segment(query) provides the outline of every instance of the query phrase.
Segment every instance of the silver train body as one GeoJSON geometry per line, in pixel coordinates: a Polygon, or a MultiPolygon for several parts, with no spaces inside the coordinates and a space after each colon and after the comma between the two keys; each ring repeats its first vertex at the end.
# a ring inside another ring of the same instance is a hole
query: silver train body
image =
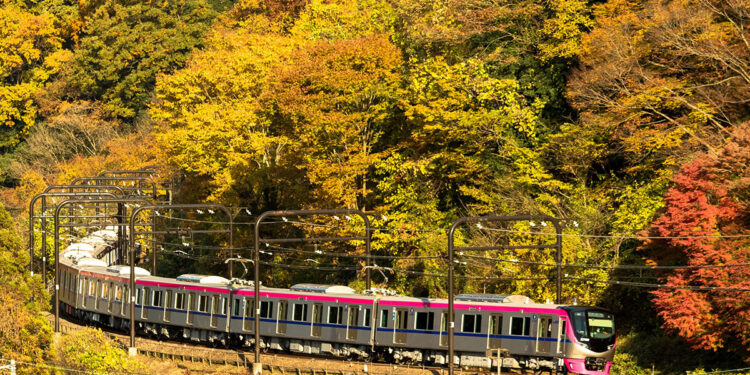
{"type": "MultiPolygon", "coordinates": [[[[377,357],[396,362],[414,362],[430,364],[445,364],[447,360],[447,300],[439,299],[359,294],[347,287],[300,284],[287,289],[262,287],[260,294],[260,348],[299,353],[368,358],[377,357]]],[[[499,366],[598,375],[608,374],[616,344],[613,315],[597,308],[536,303],[523,296],[461,295],[455,301],[455,365],[490,368],[499,366]]],[[[136,267],[136,329],[140,334],[171,339],[181,339],[218,345],[254,346],[254,288],[250,285],[233,283],[219,276],[183,275],[175,279],[151,276],[148,271],[136,267]]],[[[85,254],[81,249],[61,253],[60,311],[93,323],[124,330],[130,327],[129,267],[108,264],[112,257],[111,247],[102,247],[85,254]]]]}

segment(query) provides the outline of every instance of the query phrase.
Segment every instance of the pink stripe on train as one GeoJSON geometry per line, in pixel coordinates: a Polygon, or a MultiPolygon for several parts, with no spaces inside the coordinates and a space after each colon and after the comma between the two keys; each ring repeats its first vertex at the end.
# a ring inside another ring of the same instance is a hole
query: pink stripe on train
{"type": "MultiPolygon", "coordinates": [[[[503,311],[510,312],[522,310],[526,313],[539,314],[567,315],[564,310],[553,308],[528,308],[522,307],[476,305],[462,304],[454,304],[454,308],[458,310],[464,310],[475,309],[478,311],[503,311]]],[[[445,302],[426,302],[400,301],[380,300],[378,304],[386,306],[407,307],[423,307],[447,309],[449,304],[445,302]]]]}
{"type": "Polygon", "coordinates": [[[137,285],[141,285],[163,287],[179,289],[188,290],[203,291],[212,293],[227,294],[229,293],[229,290],[225,288],[208,287],[179,284],[161,282],[147,281],[137,280],[136,283],[137,285]]]}
{"type": "MultiPolygon", "coordinates": [[[[266,292],[261,291],[261,298],[278,298],[294,300],[298,300],[300,299],[308,301],[316,301],[329,302],[353,304],[373,305],[374,301],[373,299],[366,299],[342,297],[327,296],[305,295],[288,293],[266,292]]],[[[249,291],[241,290],[236,292],[237,295],[245,295],[254,296],[254,291],[249,291]]]]}

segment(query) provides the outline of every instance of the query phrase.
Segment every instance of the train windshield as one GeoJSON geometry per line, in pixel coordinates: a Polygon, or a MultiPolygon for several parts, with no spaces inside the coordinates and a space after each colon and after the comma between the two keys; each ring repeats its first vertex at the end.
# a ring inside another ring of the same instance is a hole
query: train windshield
{"type": "Polygon", "coordinates": [[[611,339],[614,335],[614,322],[613,315],[603,311],[591,309],[583,309],[579,310],[570,311],[570,315],[573,327],[576,335],[579,339],[583,338],[594,339],[611,339]]]}

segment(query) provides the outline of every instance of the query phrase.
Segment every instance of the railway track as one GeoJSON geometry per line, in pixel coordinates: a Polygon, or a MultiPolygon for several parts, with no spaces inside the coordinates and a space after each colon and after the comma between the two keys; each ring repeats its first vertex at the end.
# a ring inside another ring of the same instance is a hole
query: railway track
{"type": "MultiPolygon", "coordinates": [[[[447,375],[447,369],[439,367],[406,365],[399,365],[354,361],[311,356],[302,357],[284,353],[261,353],[261,360],[265,373],[288,375],[424,375],[447,375]]],[[[167,342],[137,336],[136,343],[138,354],[165,360],[189,362],[220,366],[235,366],[240,374],[250,367],[254,359],[254,353],[250,351],[206,347],[202,345],[189,343],[167,342]]],[[[89,327],[82,324],[69,317],[61,316],[60,323],[60,329],[62,333],[66,333],[87,328],[89,327]]],[[[127,346],[129,342],[129,336],[120,333],[106,328],[99,327],[110,337],[120,342],[123,346],[127,346]]],[[[457,369],[456,374],[496,374],[496,371],[491,372],[474,369],[457,369]]],[[[51,322],[55,318],[51,313],[47,317],[51,322]]]]}

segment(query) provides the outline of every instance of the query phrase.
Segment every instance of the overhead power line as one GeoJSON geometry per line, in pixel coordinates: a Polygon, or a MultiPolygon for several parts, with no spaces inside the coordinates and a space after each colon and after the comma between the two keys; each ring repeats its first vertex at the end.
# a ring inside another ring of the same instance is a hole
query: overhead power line
{"type": "MultiPolygon", "coordinates": [[[[631,239],[644,240],[667,239],[733,239],[750,238],[750,234],[683,235],[673,236],[651,236],[620,234],[610,235],[600,235],[569,233],[560,233],[561,237],[604,239],[631,239]]],[[[288,219],[281,221],[277,221],[263,222],[264,225],[271,224],[293,224],[321,228],[342,230],[353,229],[349,226],[314,223],[288,219]]],[[[477,229],[497,232],[524,235],[553,237],[559,234],[539,231],[518,230],[486,227],[480,224],[477,229]]],[[[371,231],[388,232],[414,232],[421,233],[447,231],[445,228],[428,228],[420,227],[412,229],[380,227],[371,227],[371,231]]],[[[157,216],[166,219],[190,222],[212,224],[229,225],[229,222],[184,218],[162,215],[157,216]]],[[[255,225],[254,221],[250,222],[233,222],[234,225],[255,225]]]]}
{"type": "MultiPolygon", "coordinates": [[[[358,254],[339,253],[320,251],[316,251],[293,249],[270,245],[266,248],[272,249],[278,252],[289,253],[314,254],[319,256],[336,257],[348,258],[365,259],[369,256],[358,254]]],[[[399,256],[377,255],[370,255],[369,258],[372,259],[395,260],[408,260],[412,259],[415,260],[438,259],[445,259],[444,255],[436,256],[399,256]]]]}
{"type": "MultiPolygon", "coordinates": [[[[735,238],[750,238],[750,234],[722,235],[692,235],[670,236],[652,236],[630,235],[594,235],[571,233],[562,233],[558,236],[564,237],[592,238],[601,239],[637,239],[641,240],[662,239],[712,239],[735,238]]],[[[554,237],[559,235],[555,233],[533,231],[526,231],[506,229],[496,228],[488,228],[481,225],[479,229],[497,232],[520,234],[538,236],[550,236],[554,237]]]]}
{"type": "Polygon", "coordinates": [[[664,284],[645,283],[615,280],[604,280],[566,276],[564,279],[607,284],[629,286],[650,288],[659,289],[687,290],[698,291],[719,291],[742,292],[750,292],[750,288],[717,287],[705,286],[676,286],[664,284]]]}
{"type": "MultiPolygon", "coordinates": [[[[688,269],[692,270],[701,269],[725,269],[750,267],[750,263],[691,265],[653,265],[630,265],[626,264],[616,265],[604,265],[584,263],[562,263],[538,261],[532,261],[504,258],[496,258],[459,253],[458,256],[470,259],[504,263],[510,263],[548,267],[555,267],[559,265],[565,268],[581,268],[615,270],[675,270],[688,269]]],[[[289,254],[297,253],[325,257],[335,257],[357,259],[367,259],[367,255],[345,253],[295,249],[271,245],[263,247],[262,254],[267,255],[268,250],[278,253],[289,254]]],[[[172,246],[182,248],[189,248],[201,250],[211,250],[218,251],[225,250],[242,251],[254,251],[254,248],[246,247],[227,247],[174,243],[146,240],[164,246],[172,246]]],[[[404,256],[370,255],[370,259],[393,260],[446,260],[445,255],[433,256],[404,256]]],[[[172,250],[161,248],[160,252],[166,253],[178,251],[175,255],[193,259],[215,259],[220,262],[224,258],[214,257],[207,255],[198,257],[178,250],[172,250]]]]}
{"type": "Polygon", "coordinates": [[[528,261],[513,259],[485,257],[466,254],[459,254],[459,256],[474,259],[486,260],[507,263],[513,263],[535,265],[551,267],[555,267],[559,265],[563,267],[574,268],[612,269],[613,270],[621,269],[634,270],[658,270],[663,269],[667,270],[682,269],[708,269],[735,268],[750,267],[750,263],[720,264],[722,265],[677,265],[659,266],[637,265],[615,265],[617,266],[591,264],[573,263],[541,262],[543,261],[528,261]]]}

